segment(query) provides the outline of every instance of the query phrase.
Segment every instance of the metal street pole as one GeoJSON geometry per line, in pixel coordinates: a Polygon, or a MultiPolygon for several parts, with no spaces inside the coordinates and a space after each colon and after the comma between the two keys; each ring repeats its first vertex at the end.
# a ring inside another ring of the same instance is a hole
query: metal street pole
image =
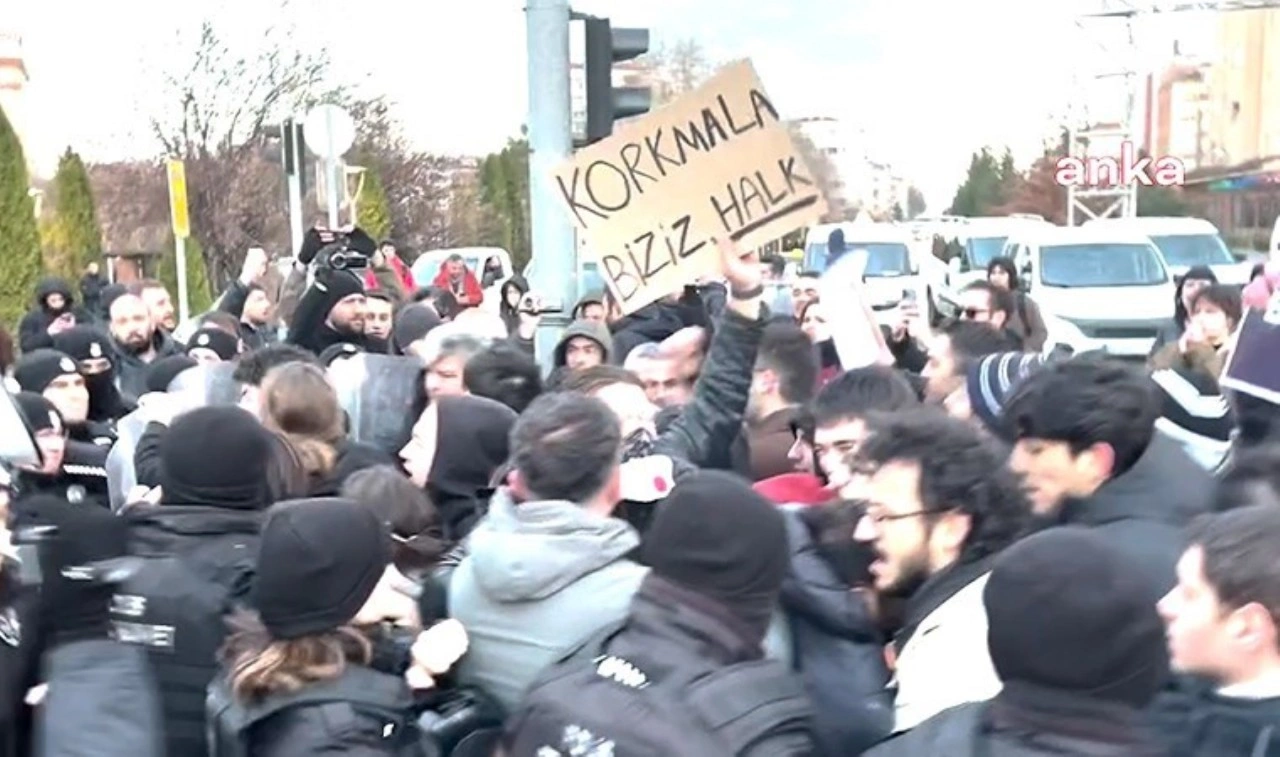
{"type": "Polygon", "coordinates": [[[564,305],[564,313],[545,316],[537,332],[536,345],[539,362],[549,369],[555,344],[570,318],[570,313],[577,297],[576,251],[574,230],[556,195],[550,176],[553,169],[572,154],[571,121],[569,26],[570,11],[568,0],[526,0],[527,27],[529,107],[528,121],[532,255],[531,290],[547,300],[560,300],[564,305]]]}

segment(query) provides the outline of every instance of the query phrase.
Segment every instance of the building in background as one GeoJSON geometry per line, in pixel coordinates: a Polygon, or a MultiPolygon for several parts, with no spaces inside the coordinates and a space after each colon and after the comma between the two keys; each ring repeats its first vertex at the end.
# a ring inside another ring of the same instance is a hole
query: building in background
{"type": "Polygon", "coordinates": [[[1176,58],[1163,72],[1148,77],[1146,118],[1144,143],[1149,153],[1155,156],[1170,156],[1180,159],[1188,171],[1212,163],[1213,155],[1211,140],[1209,136],[1211,67],[1207,62],[1176,58]]]}
{"type": "Polygon", "coordinates": [[[835,174],[832,184],[832,193],[843,207],[868,213],[878,217],[888,217],[896,203],[905,211],[908,184],[890,165],[873,157],[866,130],[829,116],[813,116],[791,120],[791,124],[814,145],[815,150],[829,160],[835,174]]]}
{"type": "Polygon", "coordinates": [[[0,105],[23,146],[29,172],[36,174],[35,151],[31,142],[30,77],[26,68],[21,35],[0,29],[0,105]]]}
{"type": "Polygon", "coordinates": [[[1280,154],[1280,8],[1219,13],[1217,20],[1217,59],[1209,74],[1207,113],[1211,163],[1218,165],[1232,165],[1280,154]]]}

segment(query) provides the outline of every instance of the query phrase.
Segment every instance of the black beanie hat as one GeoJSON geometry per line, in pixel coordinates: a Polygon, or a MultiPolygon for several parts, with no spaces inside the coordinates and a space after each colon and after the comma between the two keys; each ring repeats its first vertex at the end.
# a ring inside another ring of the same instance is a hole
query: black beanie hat
{"type": "Polygon", "coordinates": [[[763,639],[790,563],[786,524],[778,510],[740,477],[720,471],[699,471],[688,476],[674,487],[656,515],[645,541],[644,558],[655,575],[715,600],[744,621],[763,639]]]}
{"type": "Polygon", "coordinates": [[[1002,682],[1019,681],[1144,708],[1155,695],[1169,674],[1164,625],[1155,608],[1157,602],[1141,565],[1088,528],[1057,527],[1029,537],[1008,548],[997,559],[983,592],[988,621],[988,644],[993,665],[1002,682]]]}
{"type": "Polygon", "coordinates": [[[396,315],[393,323],[392,334],[392,344],[396,351],[401,353],[415,342],[423,338],[433,329],[442,324],[442,318],[431,308],[425,305],[415,303],[404,306],[396,315]]]}
{"type": "Polygon", "coordinates": [[[78,361],[82,361],[91,359],[112,358],[112,353],[108,350],[109,338],[97,328],[89,325],[78,325],[52,337],[53,346],[55,350],[62,352],[78,361]]]}
{"type": "Polygon", "coordinates": [[[186,353],[190,354],[192,350],[200,348],[211,350],[223,361],[233,360],[239,353],[239,338],[217,327],[206,326],[195,332],[189,341],[186,353]]]}
{"type": "Polygon", "coordinates": [[[262,529],[252,602],[272,639],[286,640],[330,632],[350,622],[365,604],[391,562],[392,553],[389,533],[371,509],[343,498],[319,498],[283,502],[271,508],[262,529]]]}
{"type": "Polygon", "coordinates": [[[103,288],[100,296],[101,308],[104,313],[109,314],[112,304],[118,299],[128,293],[127,287],[121,284],[111,284],[103,288]]]}
{"type": "Polygon", "coordinates": [[[60,413],[53,404],[41,394],[24,391],[14,395],[15,401],[19,409],[27,421],[32,431],[37,433],[43,430],[56,429],[65,431],[65,424],[60,413]]]}
{"type": "Polygon", "coordinates": [[[352,357],[366,351],[353,343],[345,342],[340,342],[329,346],[320,353],[319,358],[321,365],[327,368],[338,360],[352,357]]]}
{"type": "Polygon", "coordinates": [[[247,510],[260,509],[268,504],[268,473],[275,451],[271,435],[256,419],[239,407],[212,406],[195,409],[176,418],[165,435],[160,452],[160,481],[163,504],[192,505],[247,510]]]}
{"type": "Polygon", "coordinates": [[[172,355],[155,361],[148,367],[145,378],[145,388],[148,393],[167,392],[170,384],[180,374],[199,365],[197,361],[186,355],[172,355]]]}
{"type": "Polygon", "coordinates": [[[13,377],[23,391],[41,393],[56,379],[65,375],[80,374],[76,361],[65,353],[50,349],[41,348],[28,353],[18,360],[14,368],[13,377]]]}
{"type": "Polygon", "coordinates": [[[331,310],[342,300],[349,296],[366,292],[363,280],[355,273],[349,270],[328,270],[322,278],[318,277],[313,286],[324,295],[323,315],[327,318],[331,310]]]}

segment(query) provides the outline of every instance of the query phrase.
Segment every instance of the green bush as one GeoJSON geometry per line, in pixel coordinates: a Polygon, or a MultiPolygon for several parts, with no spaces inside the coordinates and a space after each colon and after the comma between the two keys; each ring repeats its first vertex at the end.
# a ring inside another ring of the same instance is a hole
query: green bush
{"type": "MultiPolygon", "coordinates": [[[[195,315],[205,312],[211,308],[214,301],[214,295],[208,280],[206,266],[201,246],[195,238],[188,238],[186,242],[185,259],[190,315],[195,315]]],[[[179,293],[176,264],[176,248],[172,240],[169,247],[160,258],[156,278],[165,285],[174,301],[177,310],[179,293]]]]}
{"type": "Polygon", "coordinates": [[[7,117],[0,109],[0,319],[8,326],[15,325],[33,301],[34,289],[42,270],[40,239],[33,201],[29,193],[30,186],[23,149],[7,117]]]}

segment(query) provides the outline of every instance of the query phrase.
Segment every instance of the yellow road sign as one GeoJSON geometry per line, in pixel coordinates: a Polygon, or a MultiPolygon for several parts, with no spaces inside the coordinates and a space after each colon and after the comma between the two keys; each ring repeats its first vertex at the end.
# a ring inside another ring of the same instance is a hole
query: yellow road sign
{"type": "Polygon", "coordinates": [[[190,226],[189,222],[185,168],[183,162],[177,159],[168,159],[167,164],[167,170],[173,232],[176,238],[184,239],[190,237],[190,226]]]}

